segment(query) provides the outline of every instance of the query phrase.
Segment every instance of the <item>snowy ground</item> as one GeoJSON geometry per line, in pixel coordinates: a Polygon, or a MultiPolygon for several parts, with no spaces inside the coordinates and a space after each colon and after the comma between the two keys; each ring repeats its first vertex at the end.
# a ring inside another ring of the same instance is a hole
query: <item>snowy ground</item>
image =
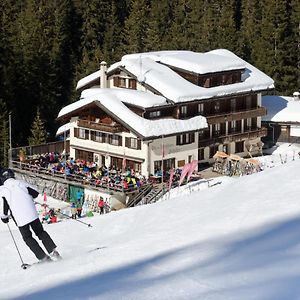
{"type": "MultiPolygon", "coordinates": [[[[181,192],[177,189],[167,199],[156,204],[127,209],[105,215],[80,219],[94,226],[90,227],[73,220],[64,220],[56,224],[46,224],[45,228],[54,239],[63,257],[63,261],[37,265],[27,270],[22,270],[20,260],[6,225],[0,223],[0,299],[28,299],[32,300],[49,299],[122,299],[126,300],[139,299],[147,300],[158,299],[219,299],[254,300],[300,299],[300,205],[299,201],[300,183],[299,171],[300,161],[298,155],[287,155],[287,162],[283,164],[275,158],[285,155],[291,149],[284,145],[272,156],[264,157],[265,160],[273,160],[274,166],[259,173],[238,178],[217,178],[210,183],[223,182],[208,188],[204,182],[198,186],[184,187],[181,192]]],[[[17,228],[10,221],[10,225],[25,263],[33,263],[36,259],[21,239],[17,228]]]]}

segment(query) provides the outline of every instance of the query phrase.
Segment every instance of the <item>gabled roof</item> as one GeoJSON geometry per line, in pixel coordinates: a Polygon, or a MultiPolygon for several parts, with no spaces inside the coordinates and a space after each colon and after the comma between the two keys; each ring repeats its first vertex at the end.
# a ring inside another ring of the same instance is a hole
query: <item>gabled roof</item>
{"type": "Polygon", "coordinates": [[[208,127],[206,118],[202,116],[197,116],[189,119],[181,120],[171,118],[167,119],[149,120],[139,116],[128,108],[124,103],[128,103],[148,107],[150,103],[157,105],[161,105],[166,104],[166,99],[160,96],[153,95],[146,92],[123,89],[102,89],[90,89],[82,92],[81,99],[63,108],[59,113],[57,119],[61,119],[73,112],[77,111],[86,106],[94,103],[100,107],[115,119],[142,139],[147,139],[157,137],[164,135],[164,136],[200,130],[208,127]]]}
{"type": "Polygon", "coordinates": [[[300,122],[300,101],[296,101],[291,97],[277,96],[262,96],[262,106],[267,107],[267,115],[262,117],[262,121],[285,122],[292,122],[296,123],[300,122]]]}
{"type": "MultiPolygon", "coordinates": [[[[260,91],[274,88],[274,81],[268,76],[253,66],[226,49],[219,49],[204,53],[198,53],[190,51],[161,51],[144,53],[130,54],[123,56],[121,61],[110,66],[107,71],[108,74],[113,73],[119,69],[125,69],[136,77],[139,82],[151,87],[170,100],[176,103],[191,101],[197,99],[208,99],[214,97],[220,97],[228,95],[254,91],[260,91]],[[244,70],[242,77],[242,82],[238,83],[207,88],[198,86],[186,80],[175,72],[169,66],[198,74],[214,73],[232,70],[244,70]]],[[[93,73],[92,79],[97,73],[93,73]]]]}

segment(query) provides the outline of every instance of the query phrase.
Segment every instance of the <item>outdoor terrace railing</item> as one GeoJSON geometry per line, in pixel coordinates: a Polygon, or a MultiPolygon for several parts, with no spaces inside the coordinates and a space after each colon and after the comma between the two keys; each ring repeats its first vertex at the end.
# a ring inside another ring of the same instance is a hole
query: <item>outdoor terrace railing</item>
{"type": "Polygon", "coordinates": [[[27,172],[33,175],[37,175],[43,177],[51,178],[59,181],[64,180],[66,183],[83,185],[84,186],[89,186],[95,188],[104,189],[109,192],[110,191],[120,192],[127,193],[133,192],[138,190],[137,186],[132,184],[128,184],[128,188],[124,188],[124,186],[120,183],[110,183],[103,180],[100,184],[96,184],[97,179],[91,179],[87,178],[84,174],[72,174],[68,175],[64,173],[56,171],[51,169],[43,168],[39,166],[25,162],[16,161],[12,161],[12,167],[13,169],[27,172]]]}

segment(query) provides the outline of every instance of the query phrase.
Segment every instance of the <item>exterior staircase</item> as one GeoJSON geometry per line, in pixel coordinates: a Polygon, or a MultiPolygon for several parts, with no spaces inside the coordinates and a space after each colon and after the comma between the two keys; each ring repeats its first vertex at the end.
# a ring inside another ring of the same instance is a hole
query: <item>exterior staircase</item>
{"type": "Polygon", "coordinates": [[[167,191],[167,190],[164,185],[160,184],[156,184],[158,185],[152,185],[148,186],[145,190],[141,190],[139,194],[138,194],[128,202],[127,207],[132,207],[134,206],[148,204],[153,203],[160,199],[167,191]]]}

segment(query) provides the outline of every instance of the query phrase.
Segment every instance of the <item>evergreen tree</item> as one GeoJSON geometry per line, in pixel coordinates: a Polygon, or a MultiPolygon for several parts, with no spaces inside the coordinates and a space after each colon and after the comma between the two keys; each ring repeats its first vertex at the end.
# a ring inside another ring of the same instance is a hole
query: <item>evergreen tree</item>
{"type": "Polygon", "coordinates": [[[35,145],[43,144],[46,142],[46,138],[47,134],[45,129],[43,120],[41,118],[40,112],[38,107],[37,112],[37,113],[32,125],[31,130],[31,135],[28,139],[28,142],[30,146],[35,145]]]}
{"type": "Polygon", "coordinates": [[[125,26],[123,34],[123,39],[124,43],[122,49],[124,53],[137,53],[145,51],[146,45],[147,34],[149,11],[149,6],[146,0],[132,0],[130,13],[128,17],[125,22],[125,26]]]}
{"type": "Polygon", "coordinates": [[[77,78],[79,79],[95,71],[99,68],[100,62],[104,59],[102,50],[104,43],[104,38],[108,23],[110,18],[111,8],[111,0],[90,0],[85,3],[83,15],[82,36],[82,59],[79,66],[77,70],[77,78]]]}
{"type": "Polygon", "coordinates": [[[109,65],[119,60],[121,55],[121,48],[120,50],[121,42],[121,24],[118,17],[117,5],[116,5],[115,1],[111,1],[110,13],[110,17],[108,20],[105,33],[104,32],[103,49],[103,55],[102,60],[106,61],[109,65]]]}

